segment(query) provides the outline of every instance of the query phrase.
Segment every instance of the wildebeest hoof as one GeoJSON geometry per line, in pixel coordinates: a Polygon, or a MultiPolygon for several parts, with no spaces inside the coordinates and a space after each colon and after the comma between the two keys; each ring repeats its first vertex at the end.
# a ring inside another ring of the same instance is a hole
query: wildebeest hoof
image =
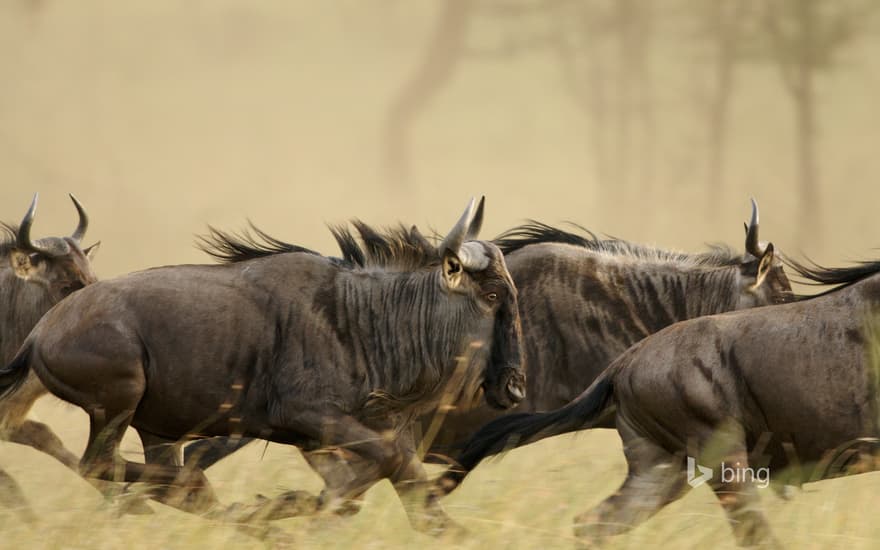
{"type": "Polygon", "coordinates": [[[333,512],[335,514],[342,517],[346,517],[354,515],[360,511],[361,507],[360,501],[350,499],[341,501],[338,505],[334,507],[333,512]]]}
{"type": "Polygon", "coordinates": [[[601,535],[601,524],[597,522],[599,518],[593,513],[578,514],[574,519],[573,533],[577,539],[576,548],[580,549],[597,548],[601,546],[599,542],[601,535]]]}
{"type": "Polygon", "coordinates": [[[275,526],[267,524],[263,522],[256,522],[247,524],[240,524],[235,527],[243,533],[267,543],[269,547],[282,549],[287,548],[296,548],[296,543],[295,538],[289,533],[275,526]]]}
{"type": "Polygon", "coordinates": [[[270,499],[263,497],[260,514],[261,519],[272,520],[298,516],[314,514],[318,511],[319,505],[319,498],[305,491],[289,491],[270,499]]]}
{"type": "Polygon", "coordinates": [[[430,536],[446,538],[453,540],[463,539],[469,534],[467,529],[454,521],[444,513],[440,514],[422,514],[418,519],[411,517],[411,524],[413,528],[430,536]]]}
{"type": "Polygon", "coordinates": [[[353,515],[359,512],[361,507],[361,499],[346,499],[330,494],[324,490],[318,498],[318,509],[323,513],[331,513],[341,517],[345,517],[353,515]]]}
{"type": "Polygon", "coordinates": [[[220,514],[229,521],[241,522],[268,521],[313,514],[318,511],[318,498],[306,491],[289,491],[273,498],[269,498],[262,495],[257,495],[255,504],[246,504],[236,503],[229,506],[220,514]]]}
{"type": "Polygon", "coordinates": [[[794,485],[785,484],[783,485],[774,485],[773,487],[774,491],[778,497],[786,501],[789,501],[794,499],[797,493],[798,487],[794,485]]]}
{"type": "Polygon", "coordinates": [[[460,542],[466,539],[470,534],[469,530],[460,524],[452,520],[447,518],[446,524],[439,528],[439,530],[435,533],[430,533],[435,536],[454,542],[460,542]]]}
{"type": "Polygon", "coordinates": [[[142,494],[130,492],[124,492],[112,500],[112,507],[113,513],[118,517],[125,515],[150,515],[156,512],[147,504],[146,500],[142,494]]]}

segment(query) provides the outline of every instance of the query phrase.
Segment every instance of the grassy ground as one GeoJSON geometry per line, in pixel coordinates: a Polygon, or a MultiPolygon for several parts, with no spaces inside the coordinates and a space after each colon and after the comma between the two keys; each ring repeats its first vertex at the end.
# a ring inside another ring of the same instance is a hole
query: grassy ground
{"type": "MultiPolygon", "coordinates": [[[[555,438],[518,450],[480,467],[444,504],[450,515],[471,532],[462,540],[434,539],[412,531],[391,486],[385,481],[368,492],[362,512],[351,518],[322,517],[289,519],[275,523],[300,548],[437,548],[444,547],[572,548],[571,519],[613,492],[626,474],[618,437],[613,431],[599,431],[555,438]]],[[[0,547],[35,548],[174,548],[236,544],[243,548],[259,548],[265,545],[228,526],[194,517],[154,503],[154,515],[120,517],[91,487],[51,459],[27,448],[3,442],[0,446],[0,464],[20,482],[41,519],[36,527],[23,526],[14,515],[0,509],[0,547]]],[[[875,494],[880,484],[880,474],[869,474],[808,485],[789,503],[778,498],[768,489],[762,493],[762,502],[777,537],[791,548],[874,548],[880,545],[880,524],[874,520],[875,494]]],[[[276,445],[253,445],[213,467],[208,474],[220,498],[226,502],[250,500],[257,492],[271,496],[291,488],[319,492],[321,483],[294,449],[276,445]]],[[[703,485],[626,536],[615,539],[609,548],[669,547],[734,547],[727,522],[711,491],[703,485]]],[[[52,423],[77,452],[83,446],[86,433],[85,417],[78,411],[47,399],[37,405],[37,416],[52,423]]],[[[137,459],[140,450],[135,438],[128,438],[123,447],[130,458],[137,459]]]]}

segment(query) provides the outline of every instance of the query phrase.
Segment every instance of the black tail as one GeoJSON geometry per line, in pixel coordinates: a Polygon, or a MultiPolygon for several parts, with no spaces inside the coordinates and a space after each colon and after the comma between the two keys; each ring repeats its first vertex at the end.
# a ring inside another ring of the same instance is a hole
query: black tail
{"type": "Polygon", "coordinates": [[[1,398],[15,391],[25,380],[30,369],[30,357],[32,348],[29,342],[20,349],[18,353],[9,365],[0,368],[0,398],[1,398]]]}
{"type": "Polygon", "coordinates": [[[465,445],[457,460],[459,466],[450,469],[438,481],[438,488],[445,494],[451,492],[483,459],[508,449],[518,447],[550,437],[590,427],[599,419],[602,412],[606,410],[608,402],[613,392],[613,384],[608,370],[577,398],[565,406],[556,410],[540,413],[517,413],[498,418],[484,425],[465,445]]]}

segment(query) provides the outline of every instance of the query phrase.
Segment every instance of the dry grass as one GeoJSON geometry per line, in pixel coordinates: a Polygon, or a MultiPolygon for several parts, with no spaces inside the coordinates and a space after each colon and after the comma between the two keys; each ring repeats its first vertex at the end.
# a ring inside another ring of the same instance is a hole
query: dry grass
{"type": "MultiPolygon", "coordinates": [[[[423,548],[535,548],[572,547],[571,525],[573,516],[591,507],[615,490],[626,472],[618,436],[610,430],[554,438],[516,451],[481,466],[444,504],[449,514],[471,532],[461,540],[434,539],[410,530],[405,514],[390,485],[385,481],[369,491],[361,513],[351,518],[319,517],[284,520],[274,523],[301,548],[400,548],[417,546],[423,548]]],[[[115,511],[86,484],[51,459],[27,448],[6,443],[0,445],[0,464],[19,481],[42,519],[33,529],[21,524],[13,514],[0,511],[0,546],[24,548],[152,548],[213,547],[232,544],[245,548],[262,548],[264,544],[242,534],[233,527],[191,516],[155,503],[153,515],[116,517],[115,511]]],[[[791,548],[875,548],[880,542],[880,524],[872,520],[876,493],[880,483],[880,474],[869,474],[808,485],[791,501],[782,501],[767,489],[761,498],[776,535],[791,548]]],[[[222,501],[248,501],[257,493],[272,495],[294,488],[317,492],[322,485],[294,449],[272,444],[251,446],[215,466],[208,473],[222,501]]],[[[626,536],[615,539],[609,548],[669,547],[735,547],[727,522],[711,491],[703,485],[626,536]]],[[[86,427],[85,417],[80,412],[47,400],[38,404],[38,415],[52,423],[75,449],[83,445],[86,427]]],[[[123,444],[130,457],[136,459],[139,450],[134,437],[123,444]]]]}

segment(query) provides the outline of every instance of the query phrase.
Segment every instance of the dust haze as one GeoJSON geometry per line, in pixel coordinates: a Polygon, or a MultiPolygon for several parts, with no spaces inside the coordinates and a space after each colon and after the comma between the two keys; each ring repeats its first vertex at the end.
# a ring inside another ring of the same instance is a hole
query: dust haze
{"type": "MultiPolygon", "coordinates": [[[[464,1],[458,2],[200,2],[65,2],[17,0],[0,5],[0,202],[3,220],[20,220],[34,191],[42,192],[36,234],[66,231],[76,220],[65,194],[73,191],[87,206],[93,222],[90,237],[104,242],[97,268],[104,278],[155,265],[206,261],[191,242],[208,224],[229,229],[244,227],[247,218],[279,237],[330,253],[335,251],[324,224],[359,217],[377,225],[400,221],[445,230],[471,195],[487,194],[487,237],[530,217],[550,222],[572,220],[601,233],[693,251],[707,241],[740,245],[750,195],[761,204],[762,236],[782,249],[833,262],[865,257],[880,241],[874,213],[880,196],[878,143],[878,28],[863,22],[834,54],[832,66],[814,72],[819,236],[799,216],[798,136],[795,106],[770,47],[761,52],[752,34],[740,38],[753,50],[734,60],[721,171],[713,177],[711,115],[718,73],[717,38],[701,3],[680,2],[676,9],[629,1],[631,25],[620,21],[616,3],[464,1]]],[[[760,3],[746,2],[744,32],[762,33],[760,3]]]]}
{"type": "MultiPolygon", "coordinates": [[[[408,1],[110,1],[10,0],[0,3],[0,220],[19,222],[34,192],[40,193],[34,236],[70,233],[77,216],[65,194],[75,193],[92,219],[86,242],[103,241],[95,266],[102,279],[157,265],[210,261],[192,243],[208,227],[243,229],[249,219],[273,236],[330,254],[337,252],[326,226],[356,217],[380,226],[402,222],[445,232],[472,196],[488,197],[483,237],[490,237],[530,217],[553,224],[570,220],[600,233],[692,252],[719,241],[741,249],[752,195],[761,207],[761,237],[783,252],[833,264],[879,256],[880,26],[870,2],[813,0],[769,2],[500,0],[408,1]]],[[[583,456],[589,456],[600,473],[586,498],[558,505],[580,511],[613,488],[622,466],[615,437],[586,435],[577,444],[588,454],[564,455],[572,444],[546,443],[505,467],[528,478],[538,457],[552,456],[559,468],[581,479],[583,456]],[[600,451],[587,441],[603,441],[600,451]]],[[[33,497],[76,482],[59,465],[10,444],[2,445],[3,462],[33,497]]],[[[230,460],[237,467],[256,463],[274,474],[256,481],[216,482],[227,495],[277,490],[275,476],[287,487],[310,473],[289,474],[292,452],[272,445],[265,461],[256,448],[230,460]]],[[[36,412],[80,451],[87,429],[84,415],[55,403],[41,403],[36,412]]],[[[796,526],[822,520],[809,509],[810,496],[777,515],[779,535],[814,544],[796,526]]],[[[481,490],[479,476],[452,504],[492,507],[512,494],[481,490]]],[[[689,523],[673,510],[652,525],[670,545],[689,523]]],[[[707,493],[684,502],[702,502],[718,524],[699,540],[732,540],[707,493]]],[[[829,521],[830,529],[856,530],[864,541],[880,535],[867,518],[829,521]]],[[[821,486],[836,495],[857,490],[852,479],[821,486]]],[[[559,494],[572,484],[557,470],[546,483],[559,494]]],[[[570,533],[570,512],[563,512],[548,528],[570,533]]],[[[374,509],[354,520],[354,526],[386,521],[374,509]]],[[[98,538],[76,539],[83,546],[116,532],[106,525],[98,538]]],[[[233,479],[240,473],[228,465],[213,477],[233,479]]],[[[370,502],[394,502],[387,487],[370,502]]],[[[869,504],[872,494],[864,489],[853,498],[869,504]]],[[[528,541],[561,542],[532,532],[528,541]]],[[[72,511],[65,521],[75,525],[85,517],[72,511]]],[[[69,489],[85,500],[88,488],[69,489]]],[[[50,540],[65,543],[63,528],[50,540]]],[[[548,496],[548,515],[558,503],[548,496]]],[[[40,540],[22,531],[23,542],[40,540]]],[[[529,521],[528,506],[516,512],[529,521]]]]}

